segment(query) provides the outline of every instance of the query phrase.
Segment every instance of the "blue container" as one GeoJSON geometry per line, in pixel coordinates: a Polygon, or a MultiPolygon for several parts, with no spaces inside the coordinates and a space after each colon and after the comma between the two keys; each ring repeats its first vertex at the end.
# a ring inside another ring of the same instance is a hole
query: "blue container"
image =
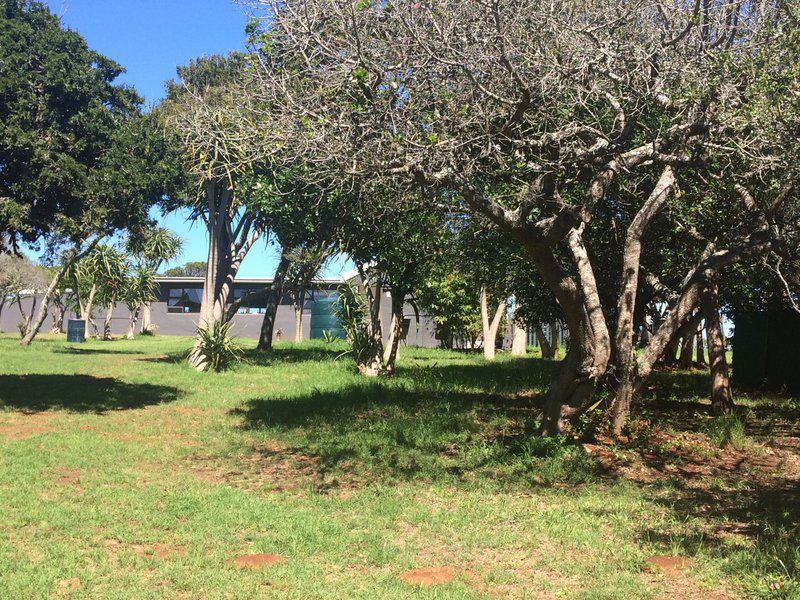
{"type": "Polygon", "coordinates": [[[85,330],[86,324],[85,320],[77,319],[69,319],[67,326],[67,342],[81,343],[85,342],[85,330]]]}
{"type": "Polygon", "coordinates": [[[310,335],[311,339],[324,339],[324,332],[328,331],[334,338],[345,339],[345,333],[342,327],[341,321],[336,313],[337,296],[318,298],[314,303],[311,310],[311,322],[310,335]]]}

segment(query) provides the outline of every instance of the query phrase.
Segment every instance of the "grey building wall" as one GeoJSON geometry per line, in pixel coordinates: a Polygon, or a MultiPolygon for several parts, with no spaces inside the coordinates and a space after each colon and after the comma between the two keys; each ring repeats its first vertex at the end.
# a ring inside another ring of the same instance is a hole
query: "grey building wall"
{"type": "MultiPolygon", "coordinates": [[[[193,336],[196,330],[199,314],[195,312],[185,313],[168,311],[169,287],[200,285],[199,281],[179,284],[161,280],[157,301],[151,303],[151,321],[156,327],[159,335],[193,336]]],[[[406,304],[403,317],[409,320],[408,336],[403,344],[426,347],[437,347],[439,343],[435,336],[435,326],[429,317],[422,314],[417,327],[414,309],[406,304]]],[[[294,341],[295,317],[293,306],[285,298],[278,308],[273,336],[274,340],[294,341]]],[[[249,314],[236,314],[233,320],[232,334],[245,339],[258,339],[264,314],[249,314]]],[[[7,304],[0,315],[0,332],[18,332],[17,324],[22,320],[20,311],[16,304],[7,304]]],[[[114,337],[126,334],[130,312],[125,304],[117,304],[112,313],[111,330],[114,337]]],[[[391,299],[385,293],[381,303],[381,316],[384,339],[388,338],[391,324],[391,299]]],[[[308,339],[310,334],[312,301],[308,301],[304,309],[303,320],[303,338],[308,339]]],[[[92,311],[97,331],[102,334],[106,308],[101,306],[95,306],[92,311]]],[[[52,309],[42,327],[41,332],[49,332],[52,326],[52,309]]],[[[33,298],[23,298],[23,307],[29,312],[33,298]]],[[[71,311],[66,312],[64,324],[66,330],[66,319],[78,317],[71,311]]],[[[141,324],[141,319],[137,325],[137,334],[141,324]]],[[[251,282],[246,287],[257,285],[251,282]]],[[[90,326],[90,335],[95,332],[90,326]]],[[[330,284],[325,285],[329,288],[335,288],[330,284]]]]}

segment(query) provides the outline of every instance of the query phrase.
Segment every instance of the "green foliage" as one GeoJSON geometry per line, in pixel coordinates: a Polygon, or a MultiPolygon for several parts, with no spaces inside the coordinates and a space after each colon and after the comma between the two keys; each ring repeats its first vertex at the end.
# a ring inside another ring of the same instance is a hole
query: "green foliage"
{"type": "Polygon", "coordinates": [[[331,330],[323,330],[322,334],[323,338],[322,338],[325,343],[329,344],[333,343],[339,339],[337,336],[334,336],[331,330]]]}
{"type": "Polygon", "coordinates": [[[714,418],[706,425],[705,432],[714,444],[721,448],[730,447],[736,450],[743,450],[747,448],[750,443],[745,433],[745,425],[744,420],[740,414],[733,413],[718,416],[714,418]]]}
{"type": "Polygon", "coordinates": [[[113,83],[124,70],[120,65],[92,50],[77,32],[62,28],[59,18],[52,14],[44,3],[7,0],[0,11],[0,174],[0,243],[15,246],[20,242],[38,244],[46,237],[77,244],[94,235],[107,235],[121,229],[143,227],[149,219],[147,210],[162,198],[175,172],[172,166],[162,167],[166,151],[149,117],[140,115],[141,98],[128,86],[113,83]]]}
{"type": "Polygon", "coordinates": [[[206,272],[206,261],[190,261],[180,266],[168,269],[163,273],[167,276],[172,277],[203,277],[206,272]]]}
{"type": "Polygon", "coordinates": [[[233,322],[216,321],[209,327],[198,329],[199,346],[197,350],[204,363],[216,373],[226,369],[234,362],[241,360],[242,356],[241,351],[234,338],[229,335],[233,322]]]}
{"type": "Polygon", "coordinates": [[[445,347],[452,348],[459,345],[472,347],[482,332],[480,309],[478,298],[478,289],[470,278],[462,273],[449,271],[449,266],[433,265],[432,269],[415,293],[420,305],[431,317],[436,327],[436,336],[445,347]]]}
{"type": "Polygon", "coordinates": [[[369,359],[373,349],[373,344],[367,321],[369,308],[366,299],[358,290],[356,286],[349,284],[344,284],[338,288],[338,297],[334,309],[336,315],[340,320],[346,336],[346,341],[350,348],[339,356],[349,354],[358,365],[365,364],[369,359]]]}

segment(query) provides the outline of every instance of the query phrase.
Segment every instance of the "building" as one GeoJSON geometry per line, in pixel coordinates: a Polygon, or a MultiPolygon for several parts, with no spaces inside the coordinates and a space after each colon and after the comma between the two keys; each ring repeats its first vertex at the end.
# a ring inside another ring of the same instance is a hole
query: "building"
{"type": "MultiPolygon", "coordinates": [[[[202,277],[159,277],[158,284],[157,300],[151,303],[151,322],[156,328],[157,334],[168,335],[193,336],[197,328],[204,281],[202,277]]],[[[240,279],[235,281],[231,302],[250,296],[259,298],[240,307],[233,320],[232,335],[243,338],[258,339],[265,311],[266,294],[273,283],[272,279],[240,279]]],[[[434,347],[440,345],[435,336],[435,327],[431,319],[421,314],[418,324],[414,308],[409,304],[404,309],[404,329],[407,333],[403,343],[407,345],[434,347]]],[[[303,338],[308,340],[311,334],[313,308],[318,299],[334,297],[345,280],[341,277],[316,279],[307,291],[302,320],[303,338]]],[[[273,334],[275,340],[294,340],[295,330],[295,314],[293,304],[285,294],[278,306],[273,334]]],[[[123,336],[127,330],[130,312],[122,302],[115,307],[111,324],[112,335],[123,336]]],[[[19,308],[15,305],[7,305],[0,316],[0,331],[16,331],[21,318],[19,308]]],[[[381,317],[384,336],[388,338],[391,322],[391,293],[386,290],[381,306],[381,317]]],[[[102,333],[105,308],[97,305],[93,310],[94,320],[98,330],[102,333]]],[[[52,315],[49,315],[42,328],[43,333],[52,328],[52,315]]],[[[28,313],[32,297],[28,296],[21,301],[28,313]]],[[[73,312],[68,310],[64,320],[77,317],[73,312]]]]}

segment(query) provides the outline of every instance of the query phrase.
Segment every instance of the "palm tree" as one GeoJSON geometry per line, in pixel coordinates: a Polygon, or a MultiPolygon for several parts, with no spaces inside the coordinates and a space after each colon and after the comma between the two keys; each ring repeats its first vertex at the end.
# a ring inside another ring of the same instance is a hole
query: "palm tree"
{"type": "MultiPolygon", "coordinates": [[[[181,254],[183,247],[183,240],[173,232],[164,228],[157,227],[150,230],[144,235],[135,239],[129,238],[127,245],[128,251],[135,260],[137,267],[151,271],[155,275],[164,263],[174,260],[181,254]]],[[[132,309],[137,312],[141,311],[142,319],[141,332],[149,332],[152,326],[151,321],[150,302],[155,299],[154,295],[132,309]]],[[[134,323],[138,316],[134,316],[134,323]]]]}
{"type": "Polygon", "coordinates": [[[156,298],[157,284],[155,271],[142,265],[134,265],[125,281],[123,296],[130,312],[126,339],[133,339],[140,306],[146,306],[156,298]]]}

